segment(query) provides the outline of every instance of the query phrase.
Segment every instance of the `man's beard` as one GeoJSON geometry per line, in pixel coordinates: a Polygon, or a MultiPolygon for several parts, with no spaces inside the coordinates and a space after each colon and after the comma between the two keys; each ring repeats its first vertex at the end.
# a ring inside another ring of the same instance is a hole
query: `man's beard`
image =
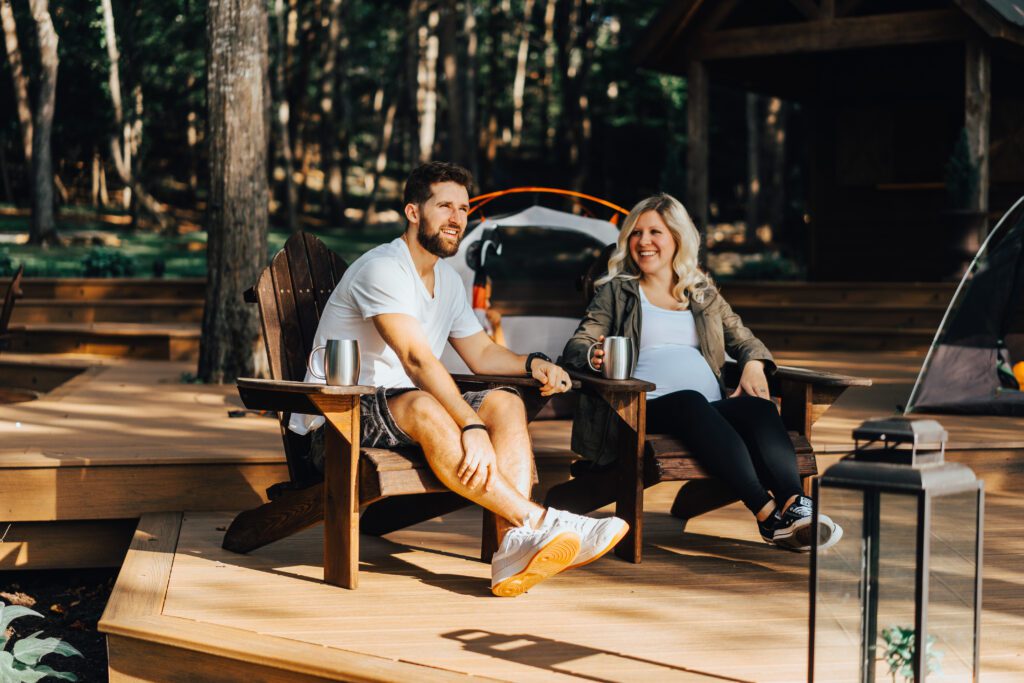
{"type": "Polygon", "coordinates": [[[452,246],[442,240],[444,239],[440,228],[433,234],[428,234],[425,224],[420,223],[417,233],[417,238],[420,245],[430,253],[441,258],[446,258],[454,255],[458,250],[461,240],[461,235],[452,246]]]}

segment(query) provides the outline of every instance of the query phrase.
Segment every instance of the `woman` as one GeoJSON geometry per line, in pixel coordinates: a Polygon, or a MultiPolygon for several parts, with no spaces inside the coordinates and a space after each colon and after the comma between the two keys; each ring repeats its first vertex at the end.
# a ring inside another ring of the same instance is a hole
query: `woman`
{"type": "MultiPolygon", "coordinates": [[[[697,264],[700,236],[680,201],[664,193],[639,202],[626,218],[615,250],[608,262],[608,273],[597,281],[598,290],[574,336],[569,340],[560,362],[573,369],[600,368],[603,353],[598,347],[588,359],[591,347],[607,335],[626,336],[635,340],[635,377],[657,384],[657,389],[647,394],[647,433],[670,433],[683,441],[707,471],[728,484],[755,516],[763,540],[791,550],[809,550],[812,540],[812,501],[803,495],[794,449],[774,404],[770,401],[766,374],[776,369],[770,352],[741,321],[697,264]],[[721,375],[727,351],[742,367],[739,386],[727,396],[721,375]]],[[[617,457],[613,432],[618,427],[607,405],[582,395],[573,430],[573,449],[594,461],[597,466],[607,465],[617,457]]],[[[831,545],[840,539],[843,530],[825,515],[819,515],[819,545],[831,545]]]]}

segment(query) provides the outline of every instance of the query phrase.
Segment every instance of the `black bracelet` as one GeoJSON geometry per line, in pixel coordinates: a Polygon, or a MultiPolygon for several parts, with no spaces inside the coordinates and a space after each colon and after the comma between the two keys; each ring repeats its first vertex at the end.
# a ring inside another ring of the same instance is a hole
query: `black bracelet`
{"type": "Polygon", "coordinates": [[[486,431],[487,429],[486,425],[479,423],[471,423],[473,424],[468,424],[462,427],[461,431],[463,434],[470,430],[477,429],[481,429],[486,431]]]}

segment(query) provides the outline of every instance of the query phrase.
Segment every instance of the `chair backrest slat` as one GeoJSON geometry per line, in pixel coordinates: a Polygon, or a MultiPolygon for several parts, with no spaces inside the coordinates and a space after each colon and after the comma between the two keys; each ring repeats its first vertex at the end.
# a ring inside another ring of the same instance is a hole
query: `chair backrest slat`
{"type": "MultiPolygon", "coordinates": [[[[254,289],[261,317],[265,345],[272,379],[299,381],[304,379],[307,359],[311,350],[316,328],[327,301],[347,267],[343,259],[328,249],[316,236],[306,233],[297,233],[289,238],[284,248],[274,256],[271,264],[261,274],[254,289]]],[[[317,477],[307,459],[308,437],[301,437],[286,429],[290,414],[285,412],[281,417],[282,434],[291,478],[297,482],[305,482],[317,477]]]]}
{"type": "Polygon", "coordinates": [[[290,272],[298,324],[302,337],[303,361],[311,350],[321,310],[317,307],[314,295],[315,288],[310,265],[310,256],[306,238],[313,235],[297,234],[298,239],[289,239],[286,243],[284,249],[290,272]]]}

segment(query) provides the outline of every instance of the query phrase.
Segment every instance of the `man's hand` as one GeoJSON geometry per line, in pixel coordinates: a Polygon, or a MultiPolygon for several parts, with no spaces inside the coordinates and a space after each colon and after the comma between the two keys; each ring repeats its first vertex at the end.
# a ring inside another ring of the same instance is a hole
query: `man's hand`
{"type": "Polygon", "coordinates": [[[532,377],[542,384],[540,392],[542,396],[547,396],[568,391],[571,387],[571,382],[568,373],[561,367],[551,362],[535,358],[531,366],[532,377]]]}
{"type": "Polygon", "coordinates": [[[484,491],[491,491],[492,481],[496,466],[496,456],[487,431],[482,429],[472,429],[462,433],[461,438],[464,456],[457,469],[456,474],[462,484],[473,490],[482,484],[484,491]]]}
{"type": "Polygon", "coordinates": [[[770,400],[768,384],[764,370],[764,365],[763,361],[753,360],[747,362],[744,366],[739,383],[735,391],[729,397],[736,397],[744,394],[770,400]]]}

